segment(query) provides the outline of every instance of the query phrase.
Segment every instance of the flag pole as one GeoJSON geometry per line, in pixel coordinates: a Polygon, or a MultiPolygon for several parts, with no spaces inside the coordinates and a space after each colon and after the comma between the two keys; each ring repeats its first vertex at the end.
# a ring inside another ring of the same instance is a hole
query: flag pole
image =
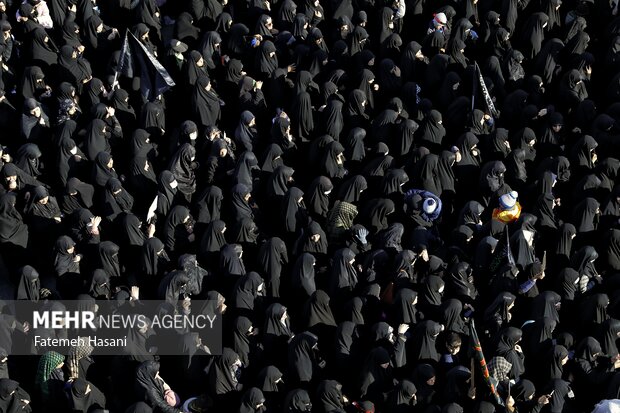
{"type": "Polygon", "coordinates": [[[126,29],[125,37],[119,58],[119,61],[115,70],[114,78],[113,80],[112,88],[113,90],[115,86],[117,86],[119,72],[122,70],[122,66],[124,61],[128,45],[128,29],[126,29]]]}
{"type": "Polygon", "coordinates": [[[471,109],[472,113],[474,111],[475,103],[475,96],[477,92],[476,80],[477,76],[477,70],[478,66],[476,61],[474,61],[473,79],[472,84],[472,94],[471,105],[471,109]]]}

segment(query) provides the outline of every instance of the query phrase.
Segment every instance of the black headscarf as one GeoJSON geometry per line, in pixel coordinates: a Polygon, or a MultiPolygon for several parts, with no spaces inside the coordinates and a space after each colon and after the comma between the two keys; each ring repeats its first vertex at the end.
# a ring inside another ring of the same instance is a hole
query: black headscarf
{"type": "Polygon", "coordinates": [[[197,218],[196,217],[197,222],[207,224],[220,219],[223,196],[222,190],[216,186],[210,186],[205,189],[201,195],[196,201],[196,205],[198,209],[197,218]]]}
{"type": "Polygon", "coordinates": [[[416,183],[416,187],[423,189],[437,195],[441,195],[441,189],[438,177],[439,171],[439,157],[434,154],[428,154],[415,164],[413,176],[418,177],[418,182],[416,183]]]}
{"type": "Polygon", "coordinates": [[[550,85],[557,73],[557,68],[559,65],[559,57],[560,51],[564,48],[564,44],[560,39],[552,38],[546,42],[536,57],[535,63],[536,71],[542,78],[546,85],[550,85]]]}
{"type": "Polygon", "coordinates": [[[360,215],[364,218],[364,223],[368,224],[368,227],[371,231],[371,233],[375,234],[382,230],[386,229],[388,226],[387,216],[395,211],[395,206],[392,200],[379,198],[369,201],[366,206],[362,211],[360,215]]]}
{"type": "Polygon", "coordinates": [[[231,201],[233,209],[233,216],[236,221],[246,218],[253,219],[254,215],[252,208],[246,199],[246,198],[250,193],[250,189],[244,184],[239,183],[232,187],[232,199],[231,201]]]}
{"type": "Polygon", "coordinates": [[[311,253],[302,253],[295,263],[291,276],[291,286],[296,291],[302,290],[308,298],[313,295],[316,290],[315,275],[315,268],[316,259],[311,253]]]}
{"type": "Polygon", "coordinates": [[[219,252],[224,245],[226,245],[226,240],[224,236],[224,232],[226,228],[225,222],[218,219],[215,219],[210,222],[202,238],[200,245],[200,251],[208,253],[219,252]]]}
{"type": "Polygon", "coordinates": [[[562,79],[559,90],[559,97],[564,99],[564,106],[571,110],[575,109],[579,103],[588,98],[588,92],[584,83],[582,76],[578,70],[574,69],[565,74],[562,79]]]}
{"type": "Polygon", "coordinates": [[[302,389],[296,389],[290,391],[285,398],[283,404],[283,413],[301,413],[310,411],[312,407],[311,399],[307,391],[302,389]]]}
{"type": "Polygon", "coordinates": [[[37,302],[39,301],[41,285],[40,284],[39,273],[31,266],[28,265],[21,268],[20,272],[19,283],[17,288],[16,297],[17,300],[28,300],[33,302],[37,302]]]}
{"type": "Polygon", "coordinates": [[[174,38],[178,39],[183,42],[194,42],[198,39],[200,32],[198,28],[193,25],[193,19],[190,13],[184,12],[180,13],[176,19],[175,27],[174,38]]]}
{"type": "Polygon", "coordinates": [[[93,274],[90,286],[89,293],[92,297],[97,299],[101,298],[103,299],[107,299],[111,298],[111,292],[110,279],[106,272],[102,269],[98,269],[93,272],[93,274]]]}
{"type": "Polygon", "coordinates": [[[72,254],[68,252],[69,249],[75,247],[76,243],[68,236],[61,236],[56,240],[55,248],[54,267],[57,275],[60,276],[68,272],[75,273],[80,273],[80,268],[79,263],[75,261],[76,257],[75,250],[72,254]]]}
{"type": "Polygon", "coordinates": [[[71,383],[70,394],[70,402],[74,411],[84,412],[88,412],[98,408],[104,408],[106,405],[106,399],[102,392],[91,383],[82,378],[77,378],[71,383]]]}
{"type": "Polygon", "coordinates": [[[181,146],[170,161],[169,165],[169,169],[178,183],[178,190],[185,194],[192,194],[196,189],[196,179],[192,163],[194,158],[196,157],[196,151],[195,147],[188,143],[181,146]]]}
{"type": "Polygon", "coordinates": [[[137,216],[131,213],[126,215],[122,218],[121,227],[121,231],[123,232],[125,245],[137,247],[142,247],[146,238],[144,234],[141,229],[141,222],[137,216]]]}
{"type": "Polygon", "coordinates": [[[339,189],[338,195],[338,199],[342,201],[355,204],[360,201],[362,192],[367,189],[368,185],[366,179],[361,175],[355,175],[342,183],[339,189]]]}
{"type": "Polygon", "coordinates": [[[284,153],[278,144],[273,143],[268,145],[261,159],[260,169],[264,172],[270,173],[274,171],[277,167],[282,165],[282,154],[284,153]]]}
{"type": "Polygon", "coordinates": [[[277,167],[271,175],[267,183],[267,187],[266,192],[268,197],[275,198],[284,196],[287,190],[287,186],[292,177],[294,173],[294,169],[284,165],[282,165],[277,167]]]}
{"type": "Polygon", "coordinates": [[[67,182],[61,204],[62,206],[62,212],[68,215],[74,211],[81,208],[90,208],[93,204],[93,200],[94,190],[93,186],[82,182],[76,178],[69,178],[67,182]]]}
{"type": "Polygon", "coordinates": [[[128,193],[117,178],[110,178],[106,184],[105,198],[106,210],[106,215],[110,220],[114,220],[119,214],[124,213],[126,214],[131,212],[134,204],[134,199],[132,195],[128,193]]]}
{"type": "Polygon", "coordinates": [[[227,276],[238,276],[245,275],[246,273],[245,265],[241,257],[243,253],[242,247],[237,244],[227,244],[221,249],[219,267],[223,274],[227,276]]]}
{"type": "Polygon", "coordinates": [[[455,39],[448,43],[448,53],[450,57],[450,63],[459,66],[463,69],[467,67],[468,61],[467,57],[463,54],[466,47],[466,45],[461,39],[455,39]]]}
{"type": "Polygon", "coordinates": [[[277,50],[273,42],[266,40],[260,44],[257,57],[255,61],[255,66],[256,70],[264,76],[268,77],[277,69],[279,65],[278,61],[277,50]]]}
{"type": "Polygon", "coordinates": [[[387,172],[383,178],[381,185],[381,191],[383,196],[389,196],[395,193],[403,193],[402,187],[410,180],[406,172],[402,169],[392,169],[387,172]]]}
{"type": "Polygon", "coordinates": [[[0,196],[0,243],[12,244],[26,248],[28,241],[28,228],[23,222],[21,216],[15,207],[16,199],[15,194],[8,193],[0,196]]]}
{"type": "Polygon", "coordinates": [[[576,205],[573,210],[573,222],[578,233],[587,232],[596,230],[598,222],[598,215],[600,204],[593,198],[586,198],[576,205]]]}
{"type": "Polygon", "coordinates": [[[267,279],[267,297],[280,297],[280,279],[283,268],[288,262],[287,249],[286,245],[283,240],[277,237],[272,237],[261,244],[256,259],[260,269],[267,279]]]}
{"type": "Polygon", "coordinates": [[[394,298],[394,314],[398,323],[403,323],[408,324],[411,326],[417,323],[418,319],[416,307],[417,297],[417,293],[409,288],[402,288],[397,291],[394,298]]]}
{"type": "Polygon", "coordinates": [[[536,12],[531,15],[525,23],[521,37],[523,42],[524,50],[527,50],[526,57],[533,58],[537,56],[541,49],[542,42],[544,38],[544,29],[550,18],[544,13],[540,12],[536,12]]]}
{"type": "Polygon", "coordinates": [[[441,330],[440,324],[430,320],[419,323],[414,329],[413,332],[414,341],[411,354],[412,354],[414,360],[430,360],[439,361],[439,355],[437,351],[435,341],[441,330]]]}
{"type": "Polygon", "coordinates": [[[318,342],[318,337],[310,332],[306,331],[293,337],[288,347],[288,359],[289,373],[293,380],[304,381],[308,382],[312,379],[315,366],[315,357],[314,352],[318,342]]]}
{"type": "Polygon", "coordinates": [[[314,294],[310,297],[306,303],[304,312],[308,328],[312,327],[316,325],[337,326],[330,307],[330,298],[328,294],[321,290],[316,290],[314,294]]]}
{"type": "Polygon", "coordinates": [[[112,278],[121,276],[121,271],[120,267],[118,254],[120,249],[118,245],[117,245],[111,241],[104,241],[99,244],[98,250],[100,265],[108,275],[108,276],[112,278]]]}
{"type": "Polygon", "coordinates": [[[112,159],[112,156],[107,152],[99,152],[96,156],[93,167],[93,179],[98,186],[104,187],[110,178],[118,178],[117,174],[113,167],[108,167],[108,165],[112,159]]]}
{"type": "Polygon", "coordinates": [[[357,88],[363,92],[366,98],[368,110],[374,110],[374,93],[373,86],[375,79],[375,75],[371,70],[367,69],[363,69],[361,74],[361,78],[360,83],[357,88]]]}
{"type": "Polygon", "coordinates": [[[344,406],[342,390],[342,384],[334,380],[323,380],[318,384],[317,391],[318,405],[322,408],[324,412],[337,412],[339,413],[344,412],[344,406]]]}
{"type": "Polygon", "coordinates": [[[192,105],[195,111],[196,122],[203,127],[214,126],[220,118],[221,109],[220,106],[221,105],[220,100],[217,94],[214,90],[211,84],[211,80],[206,76],[200,76],[197,81],[192,93],[192,105]]]}
{"type": "Polygon", "coordinates": [[[613,357],[617,356],[619,353],[616,341],[620,332],[620,321],[611,317],[610,319],[604,321],[603,324],[602,338],[601,343],[603,354],[613,357]]]}
{"type": "Polygon", "coordinates": [[[188,235],[185,225],[187,218],[191,218],[189,209],[180,205],[176,205],[171,210],[166,219],[164,230],[165,243],[166,247],[169,251],[175,251],[179,249],[179,245],[181,245],[186,241],[182,239],[188,235]]]}
{"type": "Polygon", "coordinates": [[[442,325],[444,325],[446,331],[457,332],[455,333],[463,334],[467,334],[467,327],[461,314],[463,310],[463,305],[461,301],[457,299],[449,299],[444,301],[441,307],[440,311],[442,315],[442,325]]]}
{"type": "Polygon", "coordinates": [[[217,395],[222,395],[230,392],[236,390],[239,384],[235,373],[236,369],[235,363],[239,360],[239,355],[229,348],[223,348],[222,355],[216,358],[213,365],[209,370],[209,375],[208,379],[209,385],[213,392],[217,395]]]}
{"type": "Polygon", "coordinates": [[[106,129],[106,125],[104,121],[100,119],[94,119],[87,128],[87,136],[84,147],[85,147],[86,153],[91,160],[95,160],[97,156],[100,152],[106,152],[110,154],[111,150],[105,130],[106,129]]]}
{"type": "Polygon", "coordinates": [[[285,307],[278,303],[274,303],[267,308],[266,313],[265,328],[264,335],[271,335],[279,337],[285,337],[287,340],[294,335],[291,330],[288,317],[283,321],[284,313],[288,311],[285,307]]]}
{"type": "Polygon", "coordinates": [[[561,270],[557,277],[557,283],[556,290],[559,294],[562,300],[573,301],[577,290],[580,276],[580,274],[572,268],[568,267],[561,270]]]}
{"type": "Polygon", "coordinates": [[[69,45],[61,46],[60,52],[60,56],[58,60],[59,65],[66,72],[66,80],[76,84],[83,84],[84,82],[92,77],[92,71],[89,63],[87,60],[72,56],[75,51],[74,46],[69,45]]]}
{"type": "Polygon", "coordinates": [[[18,149],[17,154],[17,158],[14,164],[29,175],[35,178],[42,174],[41,167],[42,166],[40,160],[42,153],[38,146],[32,143],[28,143],[23,145],[18,149]]]}
{"type": "Polygon", "coordinates": [[[441,146],[443,139],[446,135],[446,131],[442,124],[442,117],[441,113],[435,110],[431,110],[427,116],[424,119],[421,126],[420,133],[422,141],[430,143],[432,147],[436,147],[441,146]]]}
{"type": "Polygon", "coordinates": [[[32,36],[29,50],[30,50],[32,61],[40,66],[52,66],[57,64],[58,60],[57,49],[53,41],[42,27],[37,27],[30,35],[32,36]]]}
{"type": "Polygon", "coordinates": [[[246,151],[252,151],[254,146],[257,142],[258,138],[258,134],[257,130],[255,126],[250,126],[251,121],[256,119],[252,112],[245,110],[240,115],[240,119],[237,127],[234,134],[235,140],[238,146],[245,148],[246,151]]]}
{"type": "Polygon", "coordinates": [[[147,240],[143,245],[142,258],[142,269],[145,275],[150,276],[158,276],[165,271],[166,268],[162,268],[166,262],[168,258],[166,251],[165,252],[163,242],[157,238],[154,237],[147,240]]]}

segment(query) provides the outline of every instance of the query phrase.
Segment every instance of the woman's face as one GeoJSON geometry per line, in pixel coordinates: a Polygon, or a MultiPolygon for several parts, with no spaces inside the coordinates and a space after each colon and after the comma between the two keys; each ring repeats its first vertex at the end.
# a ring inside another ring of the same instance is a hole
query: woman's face
{"type": "Polygon", "coordinates": [[[451,347],[449,349],[450,354],[455,355],[459,353],[461,346],[459,345],[455,345],[457,346],[451,347]]]}
{"type": "Polygon", "coordinates": [[[113,160],[111,157],[108,163],[107,162],[107,167],[110,169],[114,168],[113,167],[113,160]]]}

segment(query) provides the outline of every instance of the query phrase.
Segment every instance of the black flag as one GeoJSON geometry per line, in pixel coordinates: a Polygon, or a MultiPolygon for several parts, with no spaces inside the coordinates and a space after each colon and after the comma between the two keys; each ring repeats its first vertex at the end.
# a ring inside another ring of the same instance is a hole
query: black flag
{"type": "MultiPolygon", "coordinates": [[[[479,83],[480,88],[487,107],[491,115],[496,118],[498,117],[499,113],[496,109],[492,99],[488,91],[481,72],[476,61],[475,63],[475,67],[474,71],[478,78],[478,82],[476,82],[474,80],[474,86],[479,83]]],[[[475,87],[474,92],[475,94],[475,87]]]]}
{"type": "Polygon", "coordinates": [[[159,62],[131,32],[127,31],[125,37],[118,66],[117,73],[130,78],[139,77],[142,96],[149,100],[153,100],[171,87],[176,85],[167,71],[159,62]]]}

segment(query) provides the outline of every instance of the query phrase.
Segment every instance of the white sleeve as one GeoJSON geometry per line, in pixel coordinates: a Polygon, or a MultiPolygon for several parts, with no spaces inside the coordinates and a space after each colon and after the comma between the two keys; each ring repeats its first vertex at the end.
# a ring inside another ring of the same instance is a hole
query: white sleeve
{"type": "Polygon", "coordinates": [[[156,196],[153,201],[148,210],[147,215],[147,223],[150,223],[152,219],[155,215],[155,212],[157,208],[158,200],[158,196],[156,196]]]}
{"type": "Polygon", "coordinates": [[[37,17],[37,21],[40,25],[46,29],[53,29],[53,22],[51,18],[47,4],[43,0],[37,7],[37,11],[38,15],[37,17]]]}

